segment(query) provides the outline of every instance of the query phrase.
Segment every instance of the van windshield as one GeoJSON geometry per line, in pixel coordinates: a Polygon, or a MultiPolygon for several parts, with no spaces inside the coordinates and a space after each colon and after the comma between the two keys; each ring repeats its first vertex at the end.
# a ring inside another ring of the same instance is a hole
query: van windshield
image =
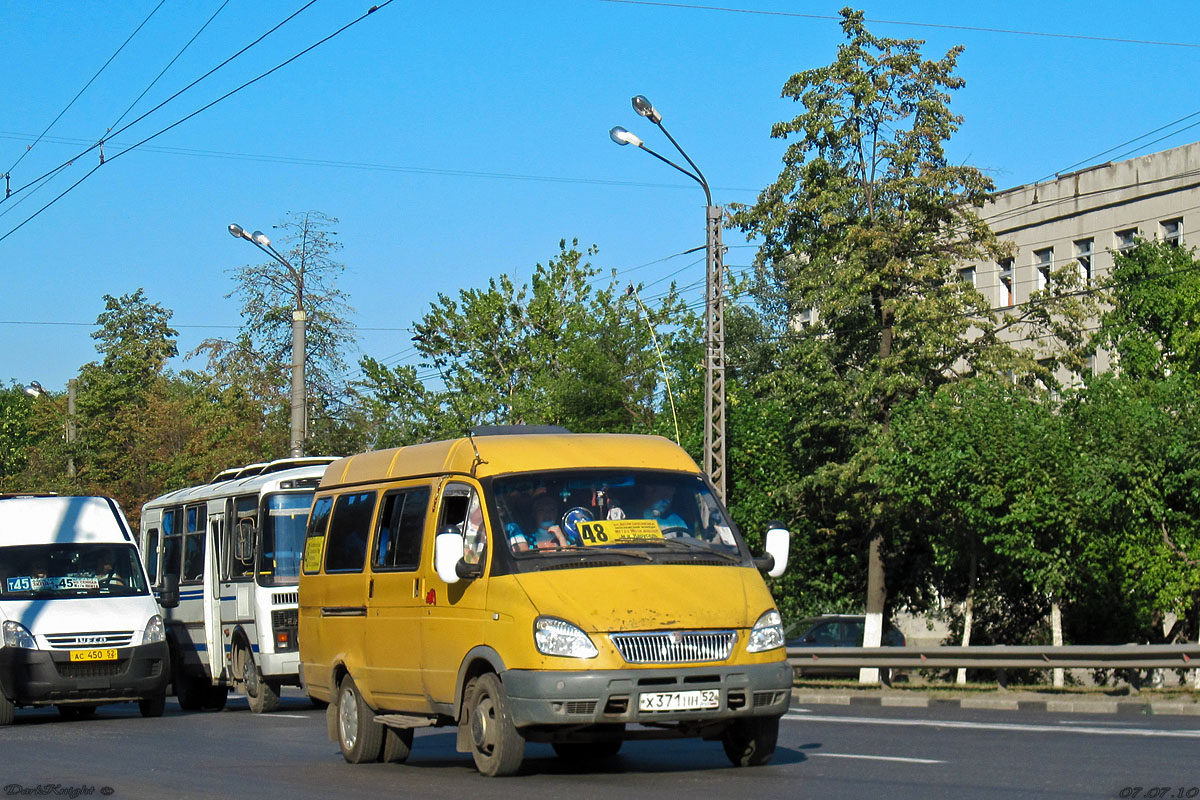
{"type": "Polygon", "coordinates": [[[128,596],[147,594],[147,590],[135,547],[127,544],[81,544],[59,543],[0,547],[0,599],[27,598],[31,599],[128,596]]]}
{"type": "Polygon", "coordinates": [[[609,552],[634,549],[655,560],[662,553],[677,555],[681,550],[741,562],[742,554],[739,538],[720,503],[700,476],[675,473],[638,470],[621,472],[565,471],[523,474],[493,479],[492,492],[500,520],[495,535],[518,557],[597,549],[609,552]]]}
{"type": "Polygon", "coordinates": [[[263,502],[264,509],[257,570],[258,583],[265,585],[297,584],[307,522],[313,495],[312,491],[268,495],[263,502]]]}

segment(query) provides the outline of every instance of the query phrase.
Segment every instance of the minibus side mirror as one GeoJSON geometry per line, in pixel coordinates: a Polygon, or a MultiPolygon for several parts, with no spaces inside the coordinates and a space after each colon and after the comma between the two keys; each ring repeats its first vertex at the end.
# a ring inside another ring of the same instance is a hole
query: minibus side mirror
{"type": "Polygon", "coordinates": [[[162,587],[159,597],[159,605],[165,609],[178,607],[179,603],[179,574],[164,574],[162,587]]]}
{"type": "Polygon", "coordinates": [[[789,551],[790,533],[784,526],[782,522],[774,521],[768,523],[768,529],[765,539],[765,556],[755,559],[756,566],[767,573],[771,577],[780,577],[786,569],[789,551]]]}
{"type": "Polygon", "coordinates": [[[464,537],[452,527],[438,533],[435,540],[435,568],[439,577],[447,584],[455,584],[463,577],[458,574],[457,567],[462,558],[464,546],[464,537]]]}

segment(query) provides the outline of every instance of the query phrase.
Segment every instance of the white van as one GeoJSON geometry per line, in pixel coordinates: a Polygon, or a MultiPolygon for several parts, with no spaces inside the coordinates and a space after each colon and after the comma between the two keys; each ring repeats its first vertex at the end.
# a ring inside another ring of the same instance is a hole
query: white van
{"type": "Polygon", "coordinates": [[[102,497],[34,496],[0,495],[0,725],[12,724],[15,707],[56,705],[63,718],[91,717],[99,704],[137,700],[142,716],[161,716],[170,669],[163,621],[123,513],[115,501],[102,497]]]}

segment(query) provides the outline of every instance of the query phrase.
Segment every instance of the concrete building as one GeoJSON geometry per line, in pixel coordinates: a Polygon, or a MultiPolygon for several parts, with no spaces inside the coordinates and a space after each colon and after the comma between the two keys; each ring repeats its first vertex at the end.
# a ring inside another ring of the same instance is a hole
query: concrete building
{"type": "MultiPolygon", "coordinates": [[[[980,213],[1000,239],[1015,244],[1014,256],[999,263],[971,265],[960,270],[961,277],[976,286],[998,310],[1026,303],[1035,291],[1044,289],[1051,272],[1069,264],[1077,265],[1084,283],[1093,284],[1107,275],[1113,264],[1113,252],[1131,246],[1136,237],[1200,245],[1200,142],[1126,160],[1104,164],[1057,176],[1054,180],[1020,186],[1000,192],[980,213]]],[[[1094,366],[1103,371],[1109,364],[1102,353],[1094,366]]]]}

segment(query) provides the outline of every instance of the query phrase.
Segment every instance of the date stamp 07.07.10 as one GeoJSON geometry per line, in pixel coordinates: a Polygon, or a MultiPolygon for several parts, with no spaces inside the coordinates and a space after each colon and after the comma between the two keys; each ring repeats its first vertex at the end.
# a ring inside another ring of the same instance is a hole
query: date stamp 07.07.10
{"type": "Polygon", "coordinates": [[[1200,797],[1200,786],[1127,786],[1120,789],[1117,795],[1120,798],[1134,798],[1152,800],[1190,800],[1200,797]]]}

